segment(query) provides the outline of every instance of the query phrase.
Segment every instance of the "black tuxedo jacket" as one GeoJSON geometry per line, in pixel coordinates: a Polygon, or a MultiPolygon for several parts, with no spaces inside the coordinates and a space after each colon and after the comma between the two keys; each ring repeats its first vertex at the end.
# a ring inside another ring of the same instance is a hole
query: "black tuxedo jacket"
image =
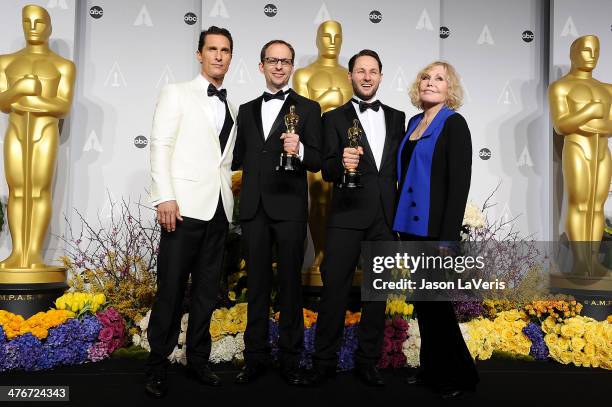
{"type": "Polygon", "coordinates": [[[260,200],[267,215],[275,220],[307,221],[308,213],[308,191],[306,171],[316,172],[320,170],[321,162],[320,154],[321,136],[321,112],[319,104],[290,90],[280,111],[273,124],[268,137],[264,138],[261,116],[262,96],[240,106],[237,118],[237,134],[233,157],[232,170],[242,169],[243,173],[240,197],[240,220],[250,220],[255,216],[260,200]],[[295,113],[300,117],[296,131],[303,146],[303,156],[302,167],[296,172],[278,172],[274,169],[279,163],[279,158],[283,150],[283,143],[280,138],[282,133],[286,131],[284,117],[289,111],[291,105],[295,105],[295,113]]]}
{"type": "Polygon", "coordinates": [[[392,228],[395,212],[397,185],[397,174],[396,159],[398,145],[405,133],[405,113],[385,105],[381,105],[385,116],[386,134],[380,170],[377,168],[372,151],[367,140],[367,135],[360,125],[363,132],[360,144],[364,150],[364,154],[360,159],[358,169],[361,174],[361,183],[364,188],[344,189],[338,188],[344,172],[342,161],[343,149],[349,145],[348,136],[348,130],[353,124],[353,120],[358,118],[351,101],[344,105],[323,115],[323,143],[322,172],[324,180],[334,183],[331,207],[328,226],[358,229],[365,229],[371,225],[381,205],[387,225],[392,228]]]}

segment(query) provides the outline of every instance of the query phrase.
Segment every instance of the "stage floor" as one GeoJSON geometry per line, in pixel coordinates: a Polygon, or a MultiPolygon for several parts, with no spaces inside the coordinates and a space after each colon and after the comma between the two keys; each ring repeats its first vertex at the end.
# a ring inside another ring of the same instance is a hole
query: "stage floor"
{"type": "Polygon", "coordinates": [[[244,386],[235,385],[232,380],[239,369],[230,364],[215,365],[214,369],[223,380],[223,386],[218,388],[203,387],[187,377],[183,368],[179,366],[170,367],[168,378],[170,388],[167,397],[161,400],[154,400],[147,397],[143,390],[144,377],[141,372],[143,361],[131,359],[112,359],[105,361],[41,372],[12,372],[0,374],[0,385],[69,385],[71,402],[62,404],[48,402],[27,404],[18,402],[6,403],[2,405],[39,405],[44,406],[59,405],[82,406],[187,406],[283,406],[292,407],[304,405],[319,407],[330,405],[343,407],[362,406],[407,406],[438,405],[495,406],[518,405],[528,407],[541,406],[596,405],[609,399],[612,372],[606,370],[566,366],[553,362],[533,362],[499,359],[477,362],[481,378],[477,393],[466,400],[447,402],[440,400],[427,388],[406,386],[402,379],[413,371],[409,369],[383,371],[388,385],[384,388],[366,388],[350,373],[344,373],[320,388],[298,388],[287,386],[274,371],[255,383],[244,386]]]}

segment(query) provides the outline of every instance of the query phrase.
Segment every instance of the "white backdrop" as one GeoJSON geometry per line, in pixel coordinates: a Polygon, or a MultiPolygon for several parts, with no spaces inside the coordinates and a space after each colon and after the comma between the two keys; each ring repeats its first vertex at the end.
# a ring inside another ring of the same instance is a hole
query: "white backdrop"
{"type": "MultiPolygon", "coordinates": [[[[480,205],[498,182],[502,183],[490,215],[494,218],[509,219],[516,216],[519,230],[542,240],[557,238],[563,193],[558,162],[560,149],[554,147],[546,96],[547,84],[568,70],[569,45],[578,34],[598,33],[602,46],[600,63],[594,76],[603,81],[612,82],[612,40],[611,29],[612,2],[604,0],[571,0],[506,2],[502,0],[376,0],[371,2],[342,0],[299,2],[288,0],[132,0],[47,0],[41,1],[3,0],[0,4],[0,54],[12,52],[25,45],[20,25],[21,7],[28,2],[48,7],[55,27],[50,46],[58,53],[76,61],[78,73],[73,109],[64,126],[54,193],[54,217],[50,232],[61,235],[64,225],[62,212],[74,220],[73,209],[78,209],[92,222],[109,217],[109,199],[147,199],[149,140],[153,110],[159,90],[166,83],[191,79],[199,70],[194,55],[200,30],[213,24],[231,29],[235,43],[234,58],[226,81],[231,101],[238,106],[262,92],[264,79],[257,69],[260,47],[271,38],[282,38],[294,44],[298,69],[316,58],[315,34],[319,22],[332,18],[342,22],[344,38],[340,61],[345,67],[351,55],[363,48],[372,48],[381,54],[384,76],[379,95],[384,102],[411,115],[417,113],[409,102],[406,90],[419,68],[436,59],[446,59],[457,67],[467,93],[462,111],[473,131],[474,161],[470,199],[480,205]]],[[[61,245],[52,237],[48,239],[46,259],[51,260],[61,254],[61,245]]],[[[5,227],[0,236],[0,257],[9,253],[11,243],[5,227]]],[[[7,188],[0,176],[0,199],[6,202],[7,188]]],[[[0,134],[5,135],[6,115],[0,116],[0,134]]]]}

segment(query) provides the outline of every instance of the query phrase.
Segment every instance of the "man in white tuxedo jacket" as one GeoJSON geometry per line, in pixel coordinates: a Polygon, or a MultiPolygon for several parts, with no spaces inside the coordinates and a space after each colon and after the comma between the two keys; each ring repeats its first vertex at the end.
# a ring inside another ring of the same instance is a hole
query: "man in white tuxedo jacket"
{"type": "Polygon", "coordinates": [[[146,392],[153,397],[163,397],[166,392],[166,373],[168,358],[177,343],[180,328],[185,288],[191,273],[191,296],[186,343],[188,368],[199,383],[215,386],[221,383],[208,364],[211,347],[211,338],[209,332],[210,319],[215,305],[222,269],[224,244],[233,209],[233,198],[231,190],[231,167],[235,137],[235,115],[226,99],[227,93],[222,87],[223,80],[231,62],[233,45],[231,34],[225,29],[213,26],[201,33],[196,56],[202,66],[200,74],[193,81],[167,85],[161,92],[154,115],[151,142],[152,201],[157,211],[157,219],[162,228],[158,259],[156,300],[153,306],[148,328],[148,336],[151,352],[146,364],[146,392]]]}

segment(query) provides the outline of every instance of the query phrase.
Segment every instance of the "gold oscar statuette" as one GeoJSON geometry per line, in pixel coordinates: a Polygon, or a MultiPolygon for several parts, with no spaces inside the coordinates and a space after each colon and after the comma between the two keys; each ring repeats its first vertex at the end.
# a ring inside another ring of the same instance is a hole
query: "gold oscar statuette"
{"type": "Polygon", "coordinates": [[[555,287],[568,288],[579,288],[593,290],[612,290],[612,272],[598,261],[605,224],[603,210],[610,186],[612,174],[612,164],[610,151],[608,147],[608,139],[612,134],[612,84],[601,82],[593,78],[592,73],[598,62],[600,47],[598,36],[587,35],[575,39],[570,48],[571,69],[567,74],[551,84],[548,90],[552,121],[557,134],[563,136],[562,169],[567,202],[565,214],[565,227],[573,257],[573,264],[569,274],[551,274],[551,285],[555,287]]]}
{"type": "Polygon", "coordinates": [[[30,4],[22,10],[22,23],[26,47],[14,53],[0,56],[0,110],[8,115],[8,124],[4,140],[4,168],[9,191],[7,210],[8,223],[12,242],[12,253],[0,263],[0,285],[13,284],[65,284],[66,268],[45,264],[42,256],[43,244],[52,214],[52,187],[59,141],[59,121],[68,114],[72,102],[76,72],[74,64],[51,51],[48,44],[52,30],[50,16],[44,8],[30,4]]]}
{"type": "MultiPolygon", "coordinates": [[[[317,29],[316,44],[318,51],[317,59],[309,65],[296,70],[293,76],[293,89],[299,94],[319,103],[322,113],[330,111],[348,102],[353,95],[352,86],[348,76],[348,69],[340,65],[339,59],[343,38],[341,23],[330,20],[321,23],[317,29]]],[[[327,222],[331,192],[331,184],[323,181],[321,172],[313,173],[308,172],[308,177],[310,202],[309,215],[309,227],[313,242],[315,255],[314,261],[308,271],[303,277],[303,283],[309,285],[321,285],[319,269],[322,260],[325,241],[325,230],[327,222]]]]}
{"type": "MultiPolygon", "coordinates": [[[[280,160],[279,165],[275,167],[277,171],[295,171],[299,168],[300,162],[298,155],[292,153],[288,153],[283,151],[280,156],[280,160]]],[[[284,116],[284,120],[286,127],[286,132],[295,134],[300,119],[299,115],[295,113],[295,106],[291,105],[288,113],[284,116]]]]}
{"type": "MultiPolygon", "coordinates": [[[[341,183],[337,186],[340,188],[361,188],[363,187],[360,182],[360,177],[361,175],[357,168],[353,169],[345,169],[341,183]]],[[[353,122],[353,126],[348,129],[349,148],[358,148],[362,137],[362,131],[359,125],[359,120],[354,118],[353,122]]]]}

